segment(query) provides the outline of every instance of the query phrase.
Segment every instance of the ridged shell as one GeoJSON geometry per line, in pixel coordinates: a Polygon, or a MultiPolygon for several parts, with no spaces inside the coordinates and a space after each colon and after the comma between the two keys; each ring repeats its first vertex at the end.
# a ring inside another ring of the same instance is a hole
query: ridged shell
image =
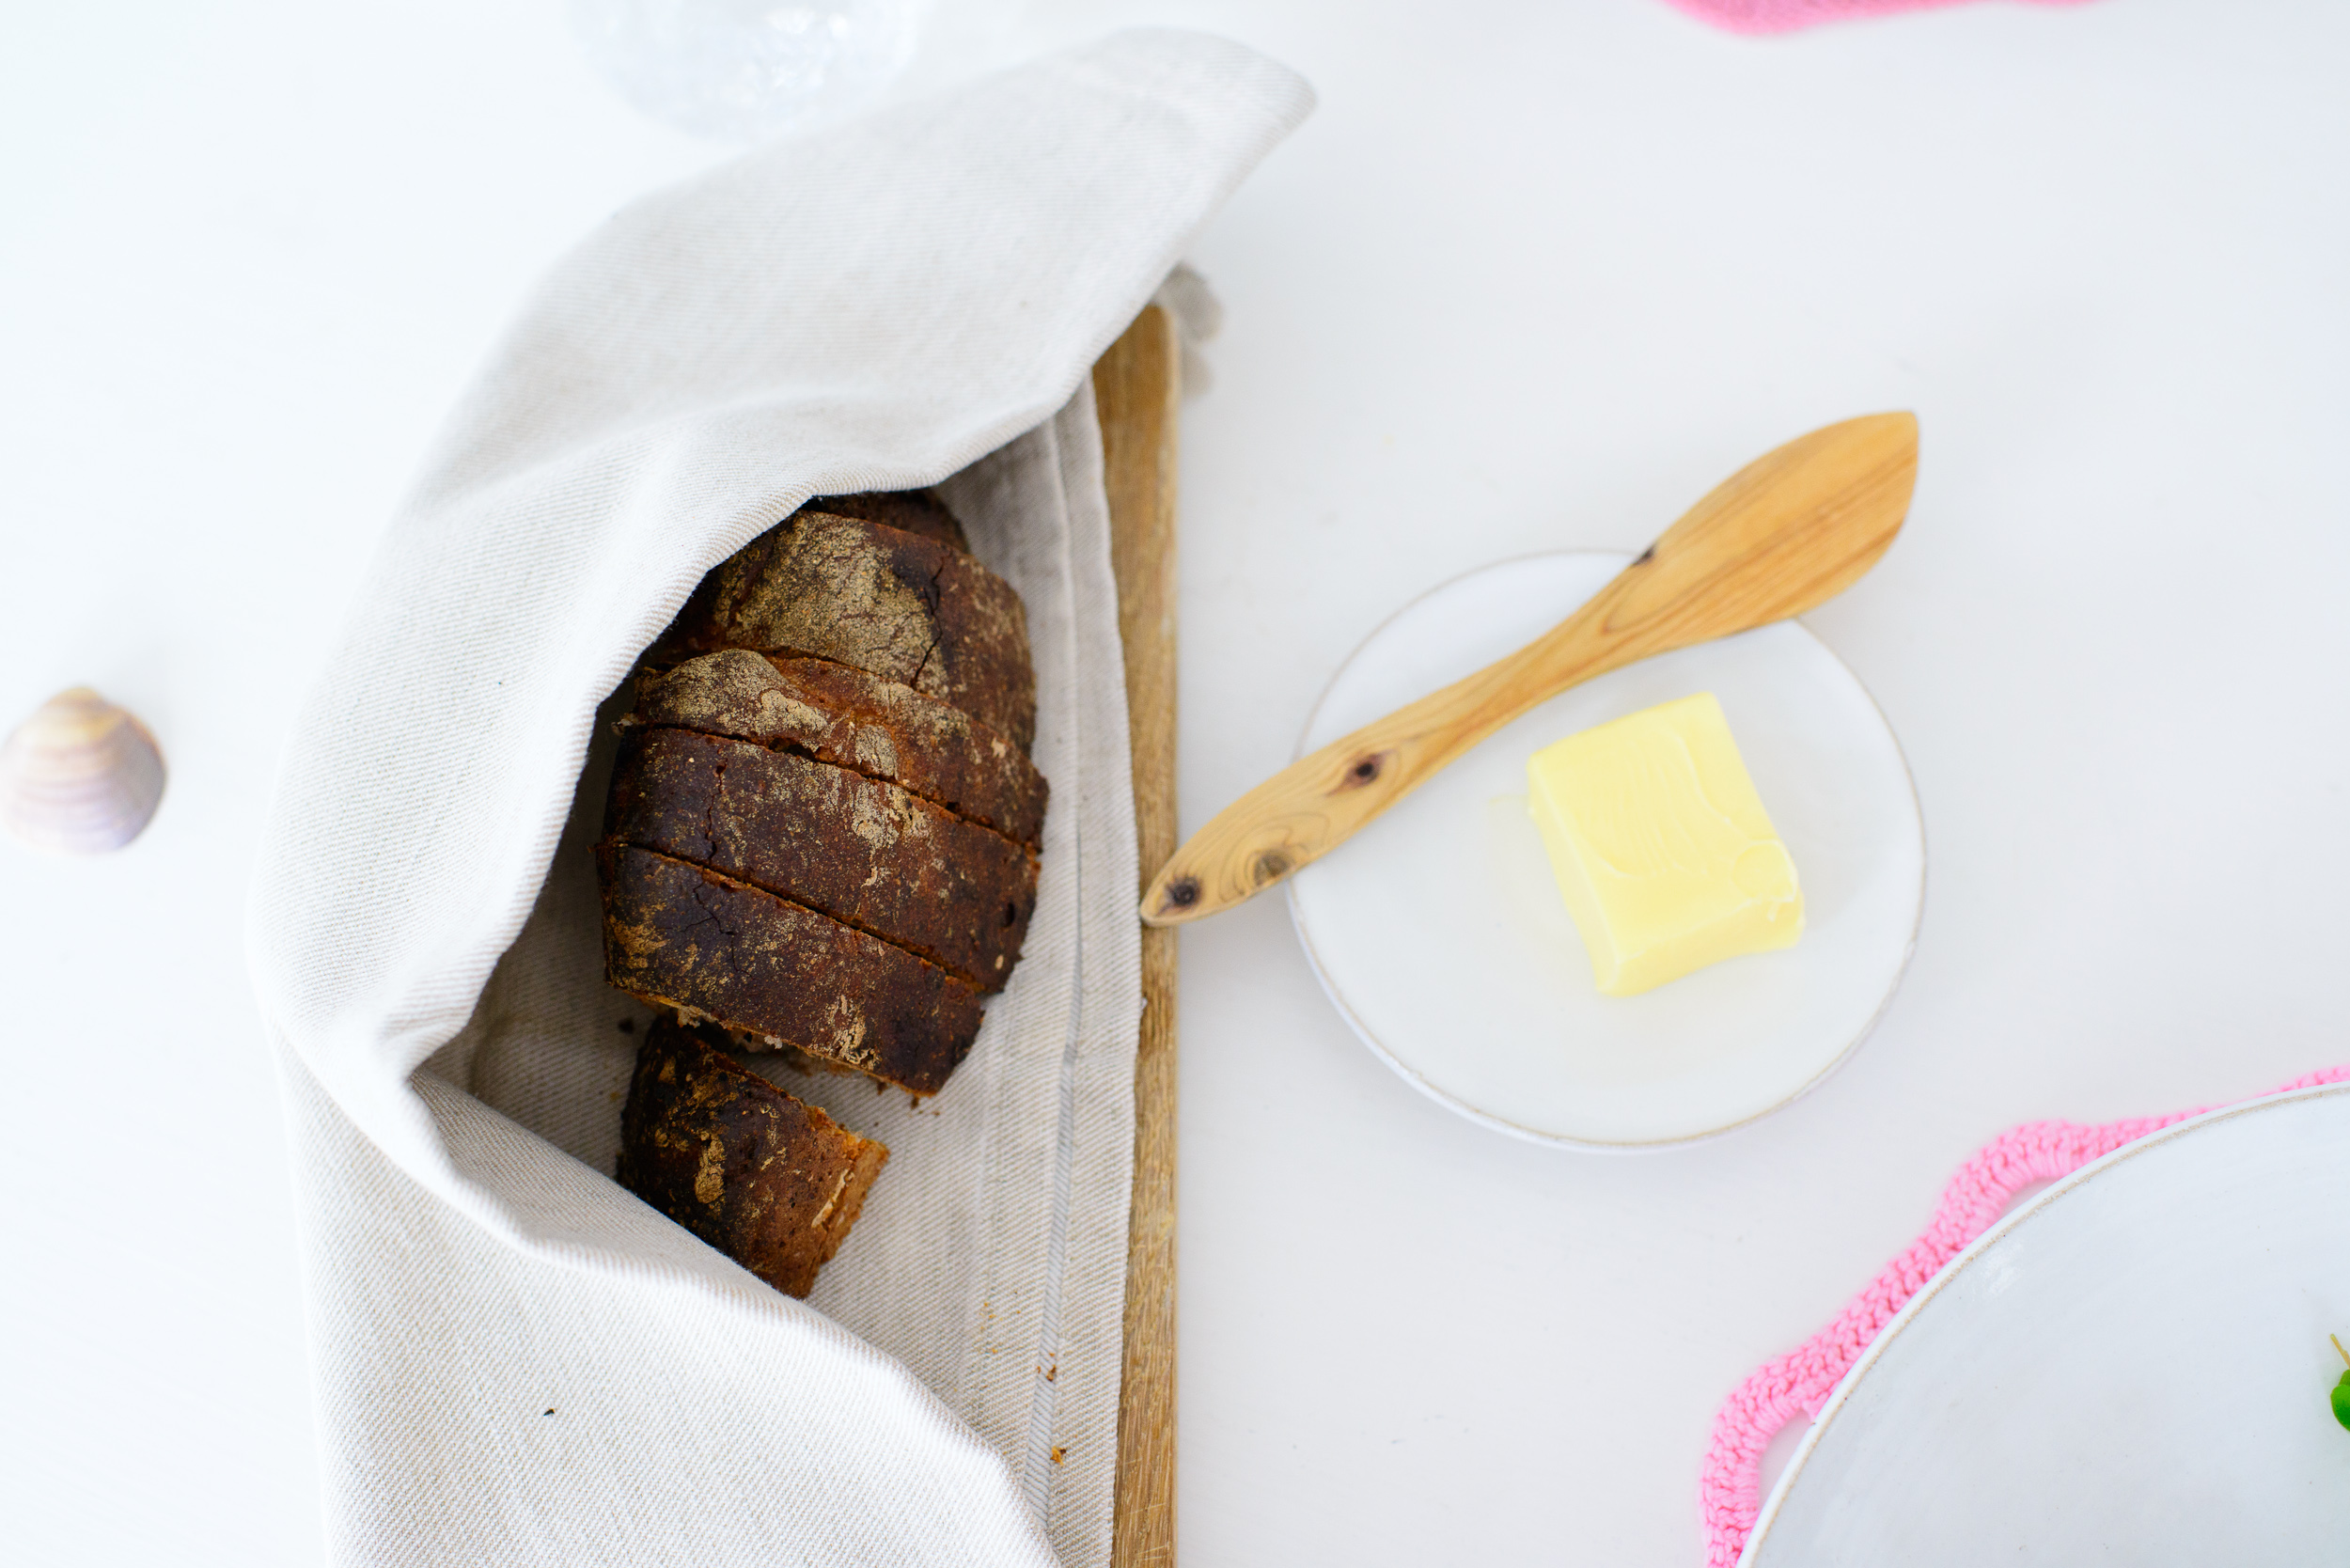
{"type": "Polygon", "coordinates": [[[96,855],[118,849],[136,838],[153,815],[164,790],[166,771],[154,738],[134,716],[85,687],[72,688],[50,699],[0,745],[0,826],[34,848],[70,855],[96,855]]]}

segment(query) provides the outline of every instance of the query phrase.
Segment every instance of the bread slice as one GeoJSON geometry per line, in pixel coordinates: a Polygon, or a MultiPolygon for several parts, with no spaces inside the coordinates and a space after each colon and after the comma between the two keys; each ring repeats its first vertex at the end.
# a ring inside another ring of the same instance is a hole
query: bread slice
{"type": "Polygon", "coordinates": [[[673,729],[638,729],[624,742],[612,778],[604,830],[610,839],[682,859],[767,890],[911,950],[987,992],[1000,991],[1016,961],[1037,900],[1038,862],[1023,846],[878,778],[744,741],[673,729]]]}
{"type": "Polygon", "coordinates": [[[879,777],[1037,851],[1049,792],[1044,777],[1010,740],[964,711],[897,682],[826,661],[727,649],[639,678],[634,709],[622,725],[683,729],[802,752],[813,759],[879,777]]]}
{"type": "Polygon", "coordinates": [[[876,523],[929,538],[966,553],[970,550],[964,531],[953,512],[929,490],[870,492],[815,498],[803,509],[876,523]]]}
{"type": "Polygon", "coordinates": [[[754,541],[710,572],[647,658],[656,667],[723,648],[809,656],[843,664],[927,694],[974,715],[1026,750],[1034,740],[1036,696],[1024,606],[1010,585],[950,545],[875,523],[803,510],[754,541]]]}
{"type": "Polygon", "coordinates": [[[982,1021],[979,989],[913,953],[756,886],[669,856],[607,839],[596,851],[603,898],[606,975],[616,987],[694,1023],[706,1019],[742,1034],[849,1067],[921,1095],[936,1093],[969,1049],[982,1021]]]}
{"type": "Polygon", "coordinates": [[[869,1189],[889,1155],[885,1146],[843,1129],[823,1112],[772,1086],[697,1031],[666,1018],[656,1023],[640,1049],[623,1113],[618,1179],[637,1196],[781,1292],[804,1298],[854,1225],[869,1189]]]}

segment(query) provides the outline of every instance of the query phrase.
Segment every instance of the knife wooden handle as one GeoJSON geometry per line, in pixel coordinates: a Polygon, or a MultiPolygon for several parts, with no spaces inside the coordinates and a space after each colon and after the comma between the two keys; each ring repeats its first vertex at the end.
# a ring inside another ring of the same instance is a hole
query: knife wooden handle
{"type": "Polygon", "coordinates": [[[1141,917],[1152,926],[1181,924],[1237,905],[1324,855],[1482,739],[1559,692],[1633,661],[1794,617],[1831,598],[1867,572],[1888,547],[1906,515],[1916,476],[1919,427],[1913,415],[1897,413],[1860,417],[1820,429],[1766,453],[1716,488],[1580,609],[1527,647],[1306,757],[1253,788],[1201,828],[1162,868],[1143,896],[1141,917]]]}

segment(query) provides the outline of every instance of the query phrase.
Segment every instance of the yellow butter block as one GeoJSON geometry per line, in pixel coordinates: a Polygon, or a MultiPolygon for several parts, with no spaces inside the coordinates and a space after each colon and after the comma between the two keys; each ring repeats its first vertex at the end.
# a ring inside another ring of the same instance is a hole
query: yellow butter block
{"type": "Polygon", "coordinates": [[[1562,897],[1588,948],[1599,991],[1615,996],[1638,994],[1732,955],[1793,946],[1803,930],[1803,902],[1794,867],[1756,792],[1716,697],[1707,692],[1657,706],[1565,738],[1535,754],[1529,762],[1529,809],[1540,827],[1562,897]]]}

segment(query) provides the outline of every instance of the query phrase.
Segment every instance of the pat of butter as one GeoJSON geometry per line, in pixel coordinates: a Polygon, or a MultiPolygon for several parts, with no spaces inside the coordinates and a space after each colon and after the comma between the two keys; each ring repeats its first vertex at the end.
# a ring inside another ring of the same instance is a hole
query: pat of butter
{"type": "Polygon", "coordinates": [[[1540,827],[1559,889],[1591,957],[1598,990],[1613,996],[1636,995],[1733,955],[1793,946],[1803,930],[1803,904],[1794,869],[1754,789],[1716,698],[1707,692],[1649,709],[1560,740],[1529,760],[1529,809],[1540,827]]]}

